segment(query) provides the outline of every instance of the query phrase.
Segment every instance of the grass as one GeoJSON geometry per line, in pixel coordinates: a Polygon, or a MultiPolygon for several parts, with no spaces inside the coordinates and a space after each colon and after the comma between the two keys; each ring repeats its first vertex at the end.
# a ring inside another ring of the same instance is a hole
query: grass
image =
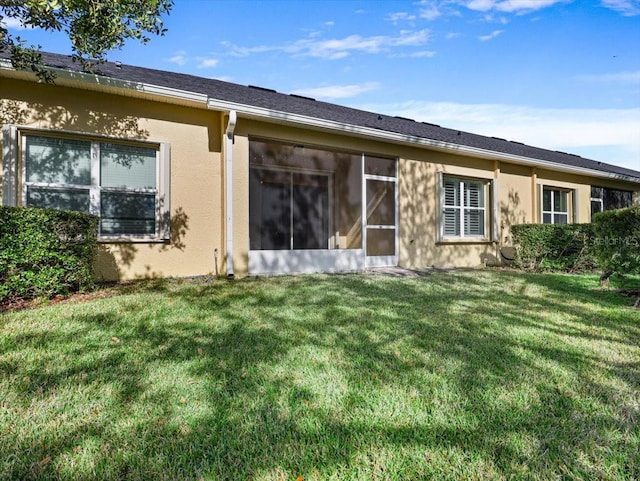
{"type": "Polygon", "coordinates": [[[379,479],[579,479],[630,480],[640,478],[640,311],[629,307],[633,300],[597,289],[596,277],[485,272],[436,273],[413,279],[371,275],[300,276],[211,282],[151,282],[123,288],[118,296],[81,303],[64,303],[0,315],[0,479],[240,479],[244,480],[379,479]]]}

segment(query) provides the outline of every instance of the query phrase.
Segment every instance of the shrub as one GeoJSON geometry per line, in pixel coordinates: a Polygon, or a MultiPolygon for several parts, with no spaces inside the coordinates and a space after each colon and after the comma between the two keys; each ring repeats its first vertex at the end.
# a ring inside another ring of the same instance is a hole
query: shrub
{"type": "Polygon", "coordinates": [[[601,280],[604,284],[613,273],[624,274],[640,273],[640,205],[627,208],[602,212],[593,216],[593,236],[591,240],[592,248],[598,261],[599,266],[602,272],[601,280]]]}
{"type": "Polygon", "coordinates": [[[83,213],[46,209],[0,206],[0,303],[18,299],[31,299],[37,297],[47,297],[90,288],[93,284],[92,265],[97,246],[97,218],[83,213]]]}
{"type": "Polygon", "coordinates": [[[593,236],[593,224],[571,224],[567,225],[535,224],[522,224],[513,226],[511,230],[514,242],[517,247],[514,265],[519,268],[546,271],[566,271],[570,272],[596,270],[596,261],[589,241],[593,236]]]}

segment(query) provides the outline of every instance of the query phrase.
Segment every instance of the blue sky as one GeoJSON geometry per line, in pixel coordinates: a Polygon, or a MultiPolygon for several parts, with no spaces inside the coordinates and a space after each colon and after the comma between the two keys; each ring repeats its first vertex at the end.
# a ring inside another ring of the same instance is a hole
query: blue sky
{"type": "MultiPolygon", "coordinates": [[[[443,126],[523,142],[640,170],[640,0],[426,0],[422,1],[294,0],[178,0],[165,23],[169,33],[144,45],[129,42],[122,50],[109,53],[110,60],[276,89],[284,93],[296,93],[348,106],[435,123],[443,126]]],[[[69,43],[64,35],[20,30],[9,21],[14,32],[52,52],[70,53],[69,43]]]]}

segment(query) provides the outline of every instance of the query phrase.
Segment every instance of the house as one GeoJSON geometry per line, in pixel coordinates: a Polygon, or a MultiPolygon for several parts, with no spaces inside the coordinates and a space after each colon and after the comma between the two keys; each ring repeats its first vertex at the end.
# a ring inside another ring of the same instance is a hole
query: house
{"type": "Polygon", "coordinates": [[[114,63],[99,65],[97,73],[86,73],[66,55],[44,54],[44,61],[58,74],[55,84],[38,83],[32,72],[14,71],[6,58],[0,58],[0,122],[2,126],[2,204],[75,209],[99,215],[100,254],[96,266],[97,277],[106,280],[211,274],[236,275],[320,271],[352,271],[374,266],[472,266],[500,262],[500,247],[511,245],[510,226],[519,223],[556,223],[589,222],[594,212],[638,202],[640,172],[502,139],[482,136],[398,117],[377,114],[256,87],[114,63]]]}

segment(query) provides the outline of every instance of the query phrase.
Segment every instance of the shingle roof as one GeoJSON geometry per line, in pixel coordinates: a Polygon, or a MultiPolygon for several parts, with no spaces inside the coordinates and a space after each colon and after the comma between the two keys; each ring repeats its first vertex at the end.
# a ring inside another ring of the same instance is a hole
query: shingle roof
{"type": "MultiPolygon", "coordinates": [[[[534,147],[517,142],[445,128],[432,124],[379,114],[315,100],[305,97],[280,93],[267,89],[242,85],[184,74],[133,66],[112,62],[106,62],[98,67],[99,74],[114,79],[132,82],[138,82],[181,90],[205,95],[212,99],[240,104],[362,127],[378,129],[382,131],[440,142],[455,144],[478,149],[550,162],[570,167],[583,168],[640,179],[640,171],[625,168],[567,153],[534,147]]],[[[50,67],[77,72],[81,71],[81,64],[72,61],[70,56],[48,53],[43,53],[44,63],[50,67]]]]}

